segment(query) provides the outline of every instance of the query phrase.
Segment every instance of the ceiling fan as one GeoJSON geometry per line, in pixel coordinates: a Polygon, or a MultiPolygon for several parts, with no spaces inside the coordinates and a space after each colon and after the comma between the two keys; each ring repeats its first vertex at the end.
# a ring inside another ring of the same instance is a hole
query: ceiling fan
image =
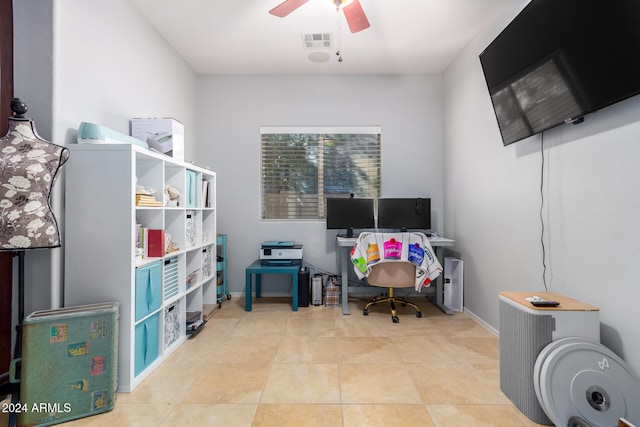
{"type": "MultiPolygon", "coordinates": [[[[351,32],[356,33],[369,27],[370,25],[366,16],[358,0],[328,0],[334,3],[337,9],[342,9],[351,32]]],[[[308,2],[310,0],[285,0],[284,2],[269,11],[270,14],[281,18],[286,16],[308,2]]]]}

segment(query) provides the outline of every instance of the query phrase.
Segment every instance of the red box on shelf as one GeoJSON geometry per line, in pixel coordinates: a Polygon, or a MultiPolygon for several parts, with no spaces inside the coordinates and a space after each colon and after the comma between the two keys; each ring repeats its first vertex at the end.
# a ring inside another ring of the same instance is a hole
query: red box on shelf
{"type": "Polygon", "coordinates": [[[165,254],[165,246],[164,229],[149,229],[147,232],[147,257],[163,257],[165,254]]]}

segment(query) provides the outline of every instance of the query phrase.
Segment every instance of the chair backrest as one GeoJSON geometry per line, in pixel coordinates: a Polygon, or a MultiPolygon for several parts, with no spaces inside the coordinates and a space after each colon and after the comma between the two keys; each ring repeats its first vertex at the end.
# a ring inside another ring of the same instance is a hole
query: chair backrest
{"type": "Polygon", "coordinates": [[[367,280],[370,285],[382,287],[402,288],[415,286],[415,279],[416,269],[415,265],[407,261],[391,261],[387,262],[382,262],[372,265],[371,271],[367,277],[367,280]]]}

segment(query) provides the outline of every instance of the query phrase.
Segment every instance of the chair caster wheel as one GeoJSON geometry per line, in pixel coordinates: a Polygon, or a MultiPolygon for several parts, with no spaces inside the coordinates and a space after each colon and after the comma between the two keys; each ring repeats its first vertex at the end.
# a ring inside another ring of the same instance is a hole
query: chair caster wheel
{"type": "Polygon", "coordinates": [[[231,300],[232,297],[231,294],[227,294],[226,298],[228,299],[226,300],[231,300]]]}
{"type": "Polygon", "coordinates": [[[420,312],[416,312],[416,316],[417,318],[421,318],[422,317],[422,313],[420,312]]]}
{"type": "Polygon", "coordinates": [[[396,316],[392,316],[392,319],[393,323],[399,323],[399,318],[396,316]]]}
{"type": "Polygon", "coordinates": [[[218,304],[218,308],[221,308],[222,306],[221,302],[219,300],[218,304]]]}
{"type": "Polygon", "coordinates": [[[368,315],[368,313],[369,315],[368,310],[363,310],[363,315],[368,315]]]}

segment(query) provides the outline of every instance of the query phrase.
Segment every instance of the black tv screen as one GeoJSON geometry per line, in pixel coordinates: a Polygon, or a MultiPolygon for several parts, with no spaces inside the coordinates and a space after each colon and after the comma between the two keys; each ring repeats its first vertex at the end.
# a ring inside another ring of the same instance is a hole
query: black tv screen
{"type": "Polygon", "coordinates": [[[640,0],[532,0],[480,55],[480,60],[502,137],[505,146],[564,123],[579,122],[587,114],[640,93],[640,0]]]}
{"type": "Polygon", "coordinates": [[[378,201],[378,228],[383,229],[394,229],[407,230],[411,229],[418,230],[426,230],[431,228],[431,211],[429,198],[380,198],[378,201]]]}
{"type": "Polygon", "coordinates": [[[371,198],[327,198],[326,209],[326,229],[343,229],[347,231],[347,235],[351,236],[353,233],[353,229],[369,229],[375,227],[374,210],[374,200],[371,198]]]}

